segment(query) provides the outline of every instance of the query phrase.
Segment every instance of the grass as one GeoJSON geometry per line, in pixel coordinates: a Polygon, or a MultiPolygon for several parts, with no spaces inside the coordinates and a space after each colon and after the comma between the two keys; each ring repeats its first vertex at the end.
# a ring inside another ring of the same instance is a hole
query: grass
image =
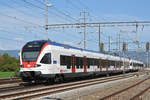
{"type": "Polygon", "coordinates": [[[15,72],[0,72],[0,78],[7,78],[14,77],[15,76],[15,72]]]}

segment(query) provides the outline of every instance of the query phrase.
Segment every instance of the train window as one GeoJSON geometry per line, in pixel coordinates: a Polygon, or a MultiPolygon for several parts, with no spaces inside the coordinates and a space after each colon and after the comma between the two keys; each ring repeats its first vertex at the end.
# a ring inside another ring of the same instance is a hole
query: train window
{"type": "Polygon", "coordinates": [[[51,64],[51,55],[52,54],[48,53],[47,54],[46,53],[40,62],[44,64],[51,64]]]}
{"type": "Polygon", "coordinates": [[[38,57],[39,51],[25,51],[22,53],[23,57],[22,55],[23,61],[26,61],[31,62],[36,61],[37,57],[38,57]]]}
{"type": "Polygon", "coordinates": [[[79,69],[79,65],[76,65],[76,68],[79,69]]]}
{"type": "Polygon", "coordinates": [[[80,61],[79,62],[79,57],[76,57],[76,68],[79,69],[79,65],[80,61]]]}
{"type": "Polygon", "coordinates": [[[66,65],[66,56],[62,56],[61,54],[60,59],[60,65],[66,65]]]}
{"type": "Polygon", "coordinates": [[[117,61],[116,64],[117,66],[115,67],[120,67],[121,63],[122,62],[117,61]]]}
{"type": "Polygon", "coordinates": [[[67,69],[70,69],[71,67],[68,63],[67,65],[67,69]]]}
{"type": "Polygon", "coordinates": [[[91,59],[90,57],[90,65],[94,65],[94,59],[91,59]]]}
{"type": "Polygon", "coordinates": [[[79,58],[79,62],[80,68],[83,68],[83,58],[79,58]]]}
{"type": "Polygon", "coordinates": [[[123,62],[120,61],[120,66],[119,67],[123,65],[123,63],[124,63],[124,66],[126,62],[123,62]]]}
{"type": "Polygon", "coordinates": [[[102,60],[102,67],[105,68],[106,66],[106,64],[105,60],[102,60]]]}
{"type": "Polygon", "coordinates": [[[109,66],[113,66],[113,61],[109,60],[109,66]]]}
{"type": "Polygon", "coordinates": [[[99,68],[102,67],[102,60],[99,60],[98,64],[99,62],[99,68]]]}
{"type": "Polygon", "coordinates": [[[60,55],[60,65],[67,65],[67,69],[70,69],[71,67],[71,57],[69,56],[60,55]]]}
{"type": "Polygon", "coordinates": [[[91,59],[87,58],[87,68],[90,68],[90,60],[91,59]]]}
{"type": "Polygon", "coordinates": [[[115,66],[115,61],[112,61],[111,64],[113,66],[115,66]]]}
{"type": "Polygon", "coordinates": [[[70,56],[66,56],[66,64],[68,69],[72,68],[71,67],[71,57],[70,56]]]}
{"type": "Polygon", "coordinates": [[[99,66],[98,59],[95,59],[95,65],[99,66]]]}
{"type": "Polygon", "coordinates": [[[87,68],[90,68],[90,65],[87,65],[87,68]]]}

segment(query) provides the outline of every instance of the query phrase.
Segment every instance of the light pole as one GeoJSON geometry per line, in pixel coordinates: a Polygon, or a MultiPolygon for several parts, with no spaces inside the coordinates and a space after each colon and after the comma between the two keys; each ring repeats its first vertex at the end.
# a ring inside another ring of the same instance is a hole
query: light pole
{"type": "Polygon", "coordinates": [[[51,7],[52,5],[53,4],[48,4],[48,0],[45,1],[46,5],[46,13],[45,18],[46,18],[45,22],[45,26],[46,36],[46,40],[48,40],[48,7],[51,7]]]}

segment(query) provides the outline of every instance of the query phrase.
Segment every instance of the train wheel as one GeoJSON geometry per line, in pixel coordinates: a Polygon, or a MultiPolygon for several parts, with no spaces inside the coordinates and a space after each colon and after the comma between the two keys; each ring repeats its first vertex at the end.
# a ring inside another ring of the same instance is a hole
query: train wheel
{"type": "Polygon", "coordinates": [[[60,76],[60,82],[63,83],[64,81],[64,77],[62,76],[60,76]]]}
{"type": "Polygon", "coordinates": [[[123,74],[125,74],[125,71],[123,71],[123,74]]]}
{"type": "Polygon", "coordinates": [[[59,83],[60,79],[58,75],[56,75],[54,79],[54,83],[59,83]]]}
{"type": "Polygon", "coordinates": [[[54,79],[50,78],[48,78],[46,82],[46,83],[50,85],[50,84],[54,84],[54,79]]]}
{"type": "Polygon", "coordinates": [[[106,76],[109,77],[110,76],[107,72],[106,76]]]}
{"type": "Polygon", "coordinates": [[[54,83],[62,83],[63,81],[63,77],[59,75],[56,75],[54,79],[54,83]]]}

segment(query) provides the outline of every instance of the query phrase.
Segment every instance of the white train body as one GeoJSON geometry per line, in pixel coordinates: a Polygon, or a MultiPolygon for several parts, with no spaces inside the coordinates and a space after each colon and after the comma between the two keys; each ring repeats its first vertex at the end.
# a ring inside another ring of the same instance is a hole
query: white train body
{"type": "Polygon", "coordinates": [[[20,78],[21,76],[24,81],[29,81],[43,79],[51,79],[56,77],[64,77],[62,78],[75,77],[86,76],[98,74],[104,74],[115,73],[120,72],[134,70],[132,71],[137,70],[143,66],[143,62],[138,61],[126,58],[103,54],[98,52],[87,50],[85,50],[78,48],[62,44],[52,42],[48,41],[31,41],[26,44],[22,49],[20,53],[20,66],[21,64],[20,71],[20,78]]]}

